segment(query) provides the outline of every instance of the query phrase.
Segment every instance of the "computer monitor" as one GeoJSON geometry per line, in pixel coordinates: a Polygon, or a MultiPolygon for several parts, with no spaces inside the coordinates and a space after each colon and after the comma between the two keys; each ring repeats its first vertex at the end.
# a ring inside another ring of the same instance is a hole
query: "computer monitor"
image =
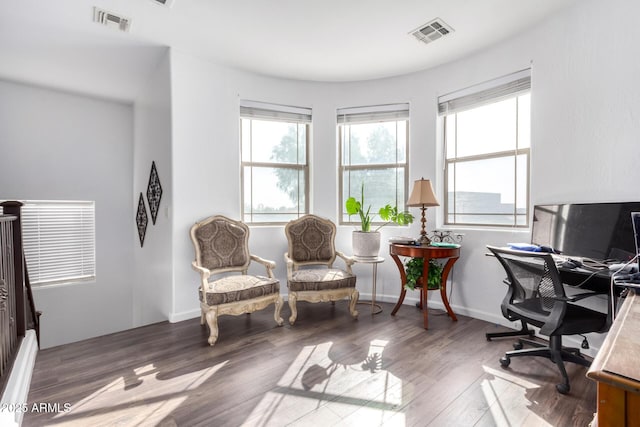
{"type": "MultiPolygon", "coordinates": [[[[538,205],[534,206],[531,243],[552,248],[557,252],[573,257],[587,258],[599,261],[605,260],[624,263],[629,262],[638,252],[636,242],[634,238],[631,213],[636,212],[640,214],[640,202],[610,202],[608,203],[591,203],[548,205],[538,205]]],[[[637,228],[640,234],[640,223],[637,228]]]]}

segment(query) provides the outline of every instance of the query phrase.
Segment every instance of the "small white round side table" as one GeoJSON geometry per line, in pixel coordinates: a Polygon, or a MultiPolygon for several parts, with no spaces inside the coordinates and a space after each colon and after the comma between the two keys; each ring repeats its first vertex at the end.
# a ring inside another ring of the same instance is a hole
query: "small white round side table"
{"type": "MultiPolygon", "coordinates": [[[[376,296],[377,269],[378,264],[382,263],[385,259],[381,257],[370,258],[352,257],[357,263],[368,264],[372,264],[372,285],[371,310],[372,315],[382,313],[382,307],[375,302],[376,296]]],[[[370,304],[367,302],[358,302],[358,304],[370,304]]]]}

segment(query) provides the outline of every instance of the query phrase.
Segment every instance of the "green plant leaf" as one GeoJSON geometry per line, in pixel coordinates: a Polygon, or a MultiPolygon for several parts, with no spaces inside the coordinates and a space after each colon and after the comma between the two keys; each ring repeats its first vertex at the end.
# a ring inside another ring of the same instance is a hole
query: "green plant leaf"
{"type": "MultiPolygon", "coordinates": [[[[413,291],[418,280],[423,274],[424,258],[410,258],[405,264],[406,281],[405,288],[413,291]]],[[[429,261],[429,267],[427,289],[437,289],[440,287],[443,268],[437,261],[433,259],[429,261]]]]}

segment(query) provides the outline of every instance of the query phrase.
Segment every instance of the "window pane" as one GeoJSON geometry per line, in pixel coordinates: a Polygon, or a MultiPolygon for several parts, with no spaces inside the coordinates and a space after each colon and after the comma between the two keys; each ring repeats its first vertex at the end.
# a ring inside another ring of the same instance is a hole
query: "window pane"
{"type": "Polygon", "coordinates": [[[459,223],[480,224],[514,224],[515,182],[515,161],[513,157],[500,158],[461,162],[456,163],[454,175],[455,188],[449,188],[448,200],[450,213],[455,213],[455,222],[459,223]]]}
{"type": "Polygon", "coordinates": [[[516,101],[514,97],[503,101],[490,104],[466,111],[457,114],[457,157],[462,157],[486,153],[514,150],[516,146],[516,101]]]}
{"type": "Polygon", "coordinates": [[[395,163],[399,162],[404,163],[406,160],[406,121],[393,122],[371,123],[347,125],[343,126],[343,165],[362,165],[395,163]]]}
{"type": "Polygon", "coordinates": [[[244,166],[244,212],[245,221],[252,222],[281,222],[296,218],[305,211],[305,175],[303,170],[292,168],[278,168],[250,166],[244,166]]]}
{"type": "Polygon", "coordinates": [[[305,133],[306,125],[274,121],[254,120],[243,119],[242,122],[248,122],[249,126],[243,123],[242,129],[243,161],[289,163],[287,164],[305,163],[306,159],[305,149],[306,137],[305,133]],[[250,130],[245,130],[246,126],[250,130]],[[252,156],[249,158],[245,156],[252,156]]]}
{"type": "Polygon", "coordinates": [[[251,120],[247,120],[241,119],[241,139],[242,161],[246,162],[251,161],[251,120]]]}
{"type": "Polygon", "coordinates": [[[516,177],[516,210],[517,216],[516,221],[516,225],[527,226],[528,190],[529,162],[529,155],[519,155],[516,159],[517,164],[516,177]]]}
{"type": "Polygon", "coordinates": [[[518,97],[518,148],[529,148],[530,146],[531,124],[530,93],[518,97]]]}
{"type": "Polygon", "coordinates": [[[456,115],[452,114],[444,118],[445,123],[445,127],[446,159],[456,158],[456,115]]]}
{"type": "MultiPolygon", "coordinates": [[[[405,172],[404,166],[397,168],[374,169],[364,170],[348,170],[344,172],[343,179],[344,198],[342,207],[348,198],[352,196],[361,201],[361,189],[362,183],[365,183],[364,189],[365,209],[370,205],[371,207],[371,213],[377,213],[379,209],[387,204],[396,205],[399,210],[403,210],[405,206],[404,178],[405,172]]],[[[350,220],[348,215],[344,212],[342,222],[358,222],[359,218],[352,217],[350,220]]],[[[380,222],[379,218],[375,217],[373,222],[380,222]]]]}
{"type": "Polygon", "coordinates": [[[493,103],[479,105],[474,108],[445,116],[443,120],[447,168],[445,186],[447,193],[447,199],[445,205],[445,220],[447,224],[470,224],[524,226],[528,226],[528,208],[530,129],[530,93],[493,103]]]}
{"type": "Polygon", "coordinates": [[[241,118],[242,174],[242,185],[243,195],[242,214],[244,222],[256,222],[285,223],[307,213],[307,178],[308,174],[307,155],[309,124],[289,121],[249,118],[241,118]]]}

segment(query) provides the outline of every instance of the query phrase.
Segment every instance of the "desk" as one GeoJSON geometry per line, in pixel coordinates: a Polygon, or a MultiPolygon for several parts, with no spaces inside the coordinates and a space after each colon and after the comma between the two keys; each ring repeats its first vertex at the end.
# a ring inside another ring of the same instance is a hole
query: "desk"
{"type": "Polygon", "coordinates": [[[428,291],[426,284],[428,279],[429,259],[448,259],[443,269],[440,290],[440,294],[448,315],[452,320],[457,321],[457,318],[449,304],[446,292],[447,280],[450,271],[460,254],[460,248],[451,248],[428,246],[423,246],[407,245],[391,243],[389,247],[390,254],[397,266],[399,270],[401,278],[401,292],[398,301],[390,315],[395,315],[403,303],[406,293],[406,275],[403,263],[398,257],[401,256],[424,259],[424,263],[422,280],[424,285],[420,286],[421,290],[420,304],[423,313],[424,329],[428,329],[427,293],[428,291]]]}
{"type": "MultiPolygon", "coordinates": [[[[371,311],[371,315],[382,313],[382,307],[378,304],[375,303],[376,293],[377,271],[377,264],[384,262],[384,258],[380,257],[372,258],[362,258],[353,256],[353,259],[358,263],[368,264],[372,264],[372,288],[371,311]]],[[[364,302],[359,302],[356,304],[368,304],[370,303],[364,302]]]]}
{"type": "Polygon", "coordinates": [[[621,426],[640,426],[640,368],[637,357],[640,352],[640,297],[631,291],[625,300],[602,346],[598,352],[586,376],[597,381],[597,412],[596,417],[598,426],[616,427],[621,426]]]}

